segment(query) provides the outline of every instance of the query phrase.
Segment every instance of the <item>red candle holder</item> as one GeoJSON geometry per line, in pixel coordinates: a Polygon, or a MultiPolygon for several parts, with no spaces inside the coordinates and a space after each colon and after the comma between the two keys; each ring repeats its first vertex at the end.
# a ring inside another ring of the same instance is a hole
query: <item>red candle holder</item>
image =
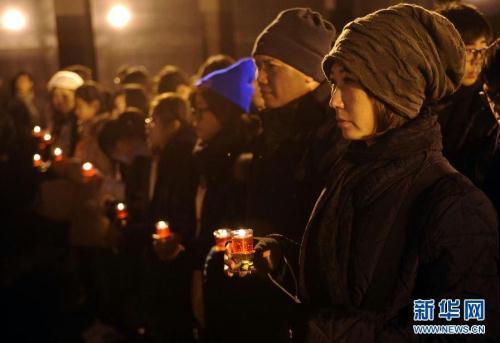
{"type": "Polygon", "coordinates": [[[34,154],[33,157],[33,165],[35,168],[39,168],[41,167],[43,162],[40,154],[34,154]]]}
{"type": "Polygon", "coordinates": [[[120,220],[124,220],[127,219],[128,215],[128,212],[125,204],[123,203],[118,203],[116,206],[116,218],[120,220]]]}
{"type": "Polygon", "coordinates": [[[53,151],[53,155],[54,161],[55,161],[59,162],[63,160],[63,150],[61,148],[57,147],[55,147],[53,151]]]}
{"type": "Polygon", "coordinates": [[[162,221],[158,221],[155,225],[156,230],[156,234],[153,234],[153,238],[159,240],[161,240],[166,239],[170,237],[171,233],[168,222],[161,220],[162,221]]]}
{"type": "Polygon", "coordinates": [[[231,239],[231,230],[226,228],[220,228],[222,229],[215,230],[213,233],[215,240],[216,243],[215,248],[216,251],[225,251],[226,247],[226,243],[231,239]]]}
{"type": "Polygon", "coordinates": [[[82,176],[86,178],[91,178],[96,174],[96,170],[93,165],[93,164],[89,162],[85,162],[82,166],[82,176]]]}

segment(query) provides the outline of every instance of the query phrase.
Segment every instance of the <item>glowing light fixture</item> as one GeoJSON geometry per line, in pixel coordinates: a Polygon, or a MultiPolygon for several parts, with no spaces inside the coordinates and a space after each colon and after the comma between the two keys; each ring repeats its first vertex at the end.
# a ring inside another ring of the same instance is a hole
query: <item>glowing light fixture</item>
{"type": "Polygon", "coordinates": [[[113,27],[120,29],[126,26],[130,20],[131,18],[131,14],[128,8],[123,5],[116,5],[112,7],[108,13],[107,18],[109,24],[113,27]]]}
{"type": "Polygon", "coordinates": [[[25,15],[20,11],[16,9],[7,9],[3,14],[1,18],[2,27],[7,30],[12,31],[19,31],[25,28],[27,23],[27,19],[25,15]]]}

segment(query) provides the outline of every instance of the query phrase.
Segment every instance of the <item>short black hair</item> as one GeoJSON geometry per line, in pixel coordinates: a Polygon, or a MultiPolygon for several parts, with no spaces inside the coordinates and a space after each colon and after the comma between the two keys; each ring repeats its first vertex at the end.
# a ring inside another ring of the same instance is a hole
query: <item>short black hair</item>
{"type": "Polygon", "coordinates": [[[146,114],[148,110],[148,103],[149,101],[147,92],[142,84],[131,83],[124,85],[123,89],[125,96],[126,107],[134,107],[139,109],[146,114]]]}
{"type": "Polygon", "coordinates": [[[107,121],[99,131],[98,134],[98,143],[102,151],[106,153],[110,157],[116,146],[117,142],[123,139],[136,139],[145,140],[144,116],[139,110],[127,109],[120,117],[114,120],[107,121]]]}
{"type": "Polygon", "coordinates": [[[182,70],[175,66],[171,65],[167,65],[162,68],[158,74],[155,79],[156,87],[156,94],[160,94],[168,92],[176,92],[177,86],[182,85],[189,86],[189,80],[186,74],[182,70]]]}
{"type": "Polygon", "coordinates": [[[490,42],[492,38],[492,31],[491,27],[483,15],[473,6],[459,3],[451,3],[437,9],[438,12],[452,22],[455,27],[460,34],[465,44],[470,44],[482,37],[486,38],[487,42],[490,42]]]}
{"type": "Polygon", "coordinates": [[[188,123],[188,117],[189,105],[187,101],[180,96],[172,92],[161,94],[154,98],[150,106],[150,115],[155,117],[164,125],[174,120],[178,120],[182,123],[188,123]]]}
{"type": "Polygon", "coordinates": [[[132,84],[140,84],[144,86],[147,86],[149,82],[149,75],[146,68],[142,66],[132,66],[127,68],[121,73],[123,73],[119,81],[121,85],[132,84]]]}
{"type": "Polygon", "coordinates": [[[207,75],[215,71],[219,70],[224,69],[235,63],[237,61],[229,55],[219,54],[209,56],[200,67],[198,71],[198,78],[202,78],[207,75]]]}
{"type": "Polygon", "coordinates": [[[88,103],[95,101],[99,102],[100,107],[98,112],[103,112],[106,108],[105,103],[103,97],[103,91],[100,85],[93,81],[87,81],[75,90],[75,97],[81,98],[83,100],[88,103]]]}

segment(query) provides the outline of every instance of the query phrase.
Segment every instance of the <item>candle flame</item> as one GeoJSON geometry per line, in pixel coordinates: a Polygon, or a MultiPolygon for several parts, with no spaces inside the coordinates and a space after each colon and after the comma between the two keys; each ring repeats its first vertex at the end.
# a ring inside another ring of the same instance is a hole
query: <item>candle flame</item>
{"type": "Polygon", "coordinates": [[[33,128],[33,132],[38,134],[39,133],[41,132],[41,128],[40,126],[36,126],[33,128]]]}
{"type": "Polygon", "coordinates": [[[159,230],[164,230],[168,229],[169,225],[167,222],[162,220],[163,221],[158,221],[156,224],[156,228],[159,230]]]}
{"type": "Polygon", "coordinates": [[[243,238],[247,236],[247,230],[243,229],[238,229],[233,232],[235,237],[236,235],[239,238],[243,238]]]}
{"type": "Polygon", "coordinates": [[[57,147],[54,150],[54,155],[57,156],[61,156],[63,152],[61,148],[57,147]]]}
{"type": "Polygon", "coordinates": [[[48,133],[44,135],[43,138],[45,141],[50,141],[52,137],[50,137],[52,136],[48,133]]]}
{"type": "Polygon", "coordinates": [[[82,166],[82,169],[86,171],[89,171],[93,169],[93,164],[89,162],[85,162],[82,166]]]}
{"type": "Polygon", "coordinates": [[[215,230],[214,233],[213,233],[216,238],[228,238],[230,235],[231,234],[229,229],[217,229],[219,230],[215,230]]]}
{"type": "Polygon", "coordinates": [[[33,159],[34,161],[38,161],[41,160],[41,155],[39,154],[34,154],[33,159]]]}

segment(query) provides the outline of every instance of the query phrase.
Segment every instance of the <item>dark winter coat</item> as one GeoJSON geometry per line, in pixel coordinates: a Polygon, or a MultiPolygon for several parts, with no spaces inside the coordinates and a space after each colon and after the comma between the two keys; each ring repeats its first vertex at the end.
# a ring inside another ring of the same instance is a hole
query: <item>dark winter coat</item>
{"type": "Polygon", "coordinates": [[[482,81],[472,86],[461,88],[437,107],[439,121],[442,129],[443,141],[443,154],[457,170],[466,176],[478,187],[486,192],[485,180],[492,167],[498,125],[486,101],[482,99],[479,93],[482,89],[482,81]]]}
{"type": "Polygon", "coordinates": [[[156,181],[152,199],[149,199],[149,187],[152,158],[144,156],[136,158],[126,174],[126,195],[132,222],[138,224],[150,225],[151,231],[154,223],[160,220],[167,220],[172,230],[186,239],[193,236],[195,225],[194,200],[198,179],[194,157],[192,153],[196,140],[196,136],[190,127],[183,127],[175,135],[161,153],[158,164],[156,181]]]}
{"type": "Polygon", "coordinates": [[[157,178],[152,200],[149,209],[149,217],[155,222],[162,219],[168,220],[173,231],[179,233],[184,241],[189,241],[194,234],[195,224],[195,215],[194,200],[198,180],[196,172],[195,159],[192,153],[196,140],[196,136],[191,128],[184,127],[174,136],[162,153],[158,165],[157,178]]]}
{"type": "MultiPolygon", "coordinates": [[[[312,310],[307,321],[307,342],[402,342],[431,340],[431,336],[415,336],[412,330],[413,318],[413,299],[436,299],[436,304],[441,299],[486,299],[486,337],[497,338],[499,300],[496,264],[498,257],[498,241],[496,215],[488,199],[463,176],[449,166],[441,153],[440,129],[436,117],[423,113],[417,118],[377,139],[374,145],[368,146],[363,142],[352,143],[342,161],[337,165],[328,186],[319,198],[305,232],[300,257],[300,281],[302,297],[312,310]]],[[[469,336],[476,341],[485,337],[469,336]]],[[[439,337],[452,340],[457,336],[439,337]]]]}
{"type": "Polygon", "coordinates": [[[314,91],[281,108],[264,111],[262,115],[263,133],[257,140],[250,172],[247,218],[250,225],[254,227],[258,235],[273,233],[280,233],[298,241],[300,240],[310,212],[319,193],[324,185],[329,170],[334,160],[339,157],[347,144],[336,125],[335,116],[328,104],[330,96],[330,87],[324,82],[314,91]]]}
{"type": "Polygon", "coordinates": [[[195,152],[199,180],[206,182],[206,192],[203,201],[199,234],[194,247],[196,255],[196,264],[199,269],[203,269],[205,257],[214,243],[213,231],[222,227],[234,227],[243,225],[244,221],[246,190],[244,183],[235,177],[235,164],[239,155],[247,149],[241,135],[234,131],[225,130],[220,133],[203,147],[195,152]]]}

